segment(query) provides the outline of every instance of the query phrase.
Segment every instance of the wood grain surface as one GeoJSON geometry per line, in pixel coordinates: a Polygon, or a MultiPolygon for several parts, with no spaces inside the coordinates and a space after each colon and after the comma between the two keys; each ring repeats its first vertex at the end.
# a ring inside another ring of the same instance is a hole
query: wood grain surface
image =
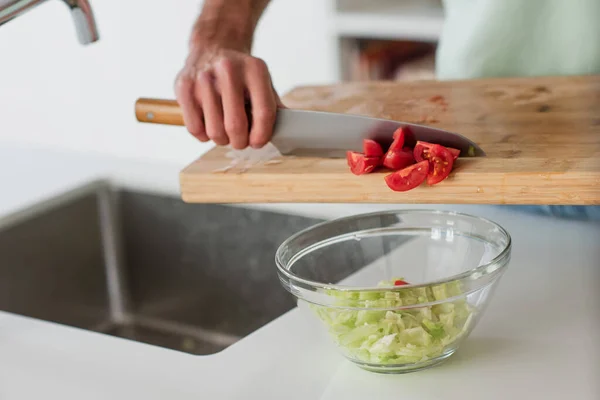
{"type": "Polygon", "coordinates": [[[408,192],[394,192],[387,187],[383,178],[389,171],[382,170],[368,175],[356,176],[350,173],[345,159],[332,159],[283,157],[280,163],[255,166],[247,170],[232,170],[216,173],[230,163],[224,148],[214,148],[184,169],[180,175],[182,198],[187,202],[245,203],[252,202],[402,203],[526,204],[600,204],[600,76],[488,79],[464,81],[377,82],[347,83],[328,86],[301,87],[293,90],[281,99],[290,108],[328,111],[385,118],[434,126],[463,134],[478,143],[488,153],[486,158],[459,158],[450,177],[435,186],[423,185],[408,192]],[[433,96],[443,96],[443,101],[434,101],[433,96]]]}

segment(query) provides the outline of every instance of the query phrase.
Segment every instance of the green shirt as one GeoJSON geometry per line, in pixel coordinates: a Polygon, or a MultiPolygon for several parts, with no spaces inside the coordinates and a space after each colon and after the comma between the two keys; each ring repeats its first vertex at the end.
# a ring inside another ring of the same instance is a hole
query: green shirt
{"type": "Polygon", "coordinates": [[[460,79],[469,79],[483,77],[569,75],[600,74],[600,0],[442,0],[445,10],[445,21],[436,56],[436,73],[439,80],[460,79]]]}
{"type": "MultiPolygon", "coordinates": [[[[600,0],[442,0],[445,8],[446,17],[436,56],[436,73],[439,80],[470,79],[485,77],[573,75],[600,74],[600,0]]],[[[600,220],[600,206],[513,206],[514,208],[567,218],[600,220]]]]}

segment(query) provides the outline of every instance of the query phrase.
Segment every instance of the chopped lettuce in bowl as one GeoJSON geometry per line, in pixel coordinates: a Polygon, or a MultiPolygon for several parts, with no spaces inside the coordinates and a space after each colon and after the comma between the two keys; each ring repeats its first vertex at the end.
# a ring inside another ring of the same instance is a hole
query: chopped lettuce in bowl
{"type": "MultiPolygon", "coordinates": [[[[467,302],[458,282],[450,282],[434,286],[392,289],[388,291],[351,291],[329,290],[328,294],[335,298],[334,306],[310,305],[321,321],[325,323],[332,338],[347,357],[369,369],[375,370],[398,369],[414,369],[415,363],[424,366],[431,365],[451,354],[456,348],[459,340],[469,332],[475,309],[467,302]]],[[[379,282],[379,286],[387,287],[394,286],[395,280],[379,282]]]]}
{"type": "Polygon", "coordinates": [[[495,222],[478,217],[448,211],[426,210],[391,210],[364,214],[323,222],[295,234],[280,245],[275,257],[279,279],[285,289],[298,299],[300,307],[309,312],[314,321],[324,326],[346,358],[365,369],[378,372],[395,373],[413,371],[437,364],[453,354],[473,329],[489,302],[497,285],[511,258],[511,238],[507,231],[495,222]],[[402,278],[390,279],[395,276],[408,276],[408,283],[402,278]]]}

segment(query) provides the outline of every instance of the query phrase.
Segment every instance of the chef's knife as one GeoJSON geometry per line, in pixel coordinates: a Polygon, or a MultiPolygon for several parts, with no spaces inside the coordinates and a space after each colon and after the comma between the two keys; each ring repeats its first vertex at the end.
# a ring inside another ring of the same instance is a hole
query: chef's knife
{"type": "MultiPolygon", "coordinates": [[[[431,142],[461,150],[461,156],[485,156],[485,152],[474,142],[459,134],[431,127],[411,123],[360,116],[356,115],[282,108],[278,109],[271,142],[283,154],[336,157],[344,157],[347,150],[363,152],[363,139],[373,139],[385,145],[391,144],[393,132],[399,127],[407,127],[405,142],[407,146],[413,146],[417,140],[431,142]]],[[[175,100],[141,98],[136,101],[135,110],[137,120],[141,122],[176,125],[184,126],[181,109],[175,100]]]]}

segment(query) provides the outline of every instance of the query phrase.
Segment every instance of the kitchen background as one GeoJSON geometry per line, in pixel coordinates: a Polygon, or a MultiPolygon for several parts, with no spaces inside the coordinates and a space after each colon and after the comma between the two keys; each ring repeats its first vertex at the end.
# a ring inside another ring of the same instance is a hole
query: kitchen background
{"type": "MultiPolygon", "coordinates": [[[[100,34],[100,41],[84,47],[78,43],[69,12],[61,1],[48,1],[0,28],[0,143],[83,151],[121,157],[187,164],[213,145],[199,143],[181,128],[137,123],[133,112],[134,102],[139,97],[174,98],[173,81],[185,58],[189,33],[202,4],[201,0],[180,0],[173,2],[162,0],[91,0],[100,34]]],[[[440,0],[301,0],[273,0],[258,27],[255,38],[254,54],[268,62],[277,90],[282,94],[299,85],[323,84],[352,79],[417,79],[433,77],[433,53],[443,20],[440,0]]]]}

